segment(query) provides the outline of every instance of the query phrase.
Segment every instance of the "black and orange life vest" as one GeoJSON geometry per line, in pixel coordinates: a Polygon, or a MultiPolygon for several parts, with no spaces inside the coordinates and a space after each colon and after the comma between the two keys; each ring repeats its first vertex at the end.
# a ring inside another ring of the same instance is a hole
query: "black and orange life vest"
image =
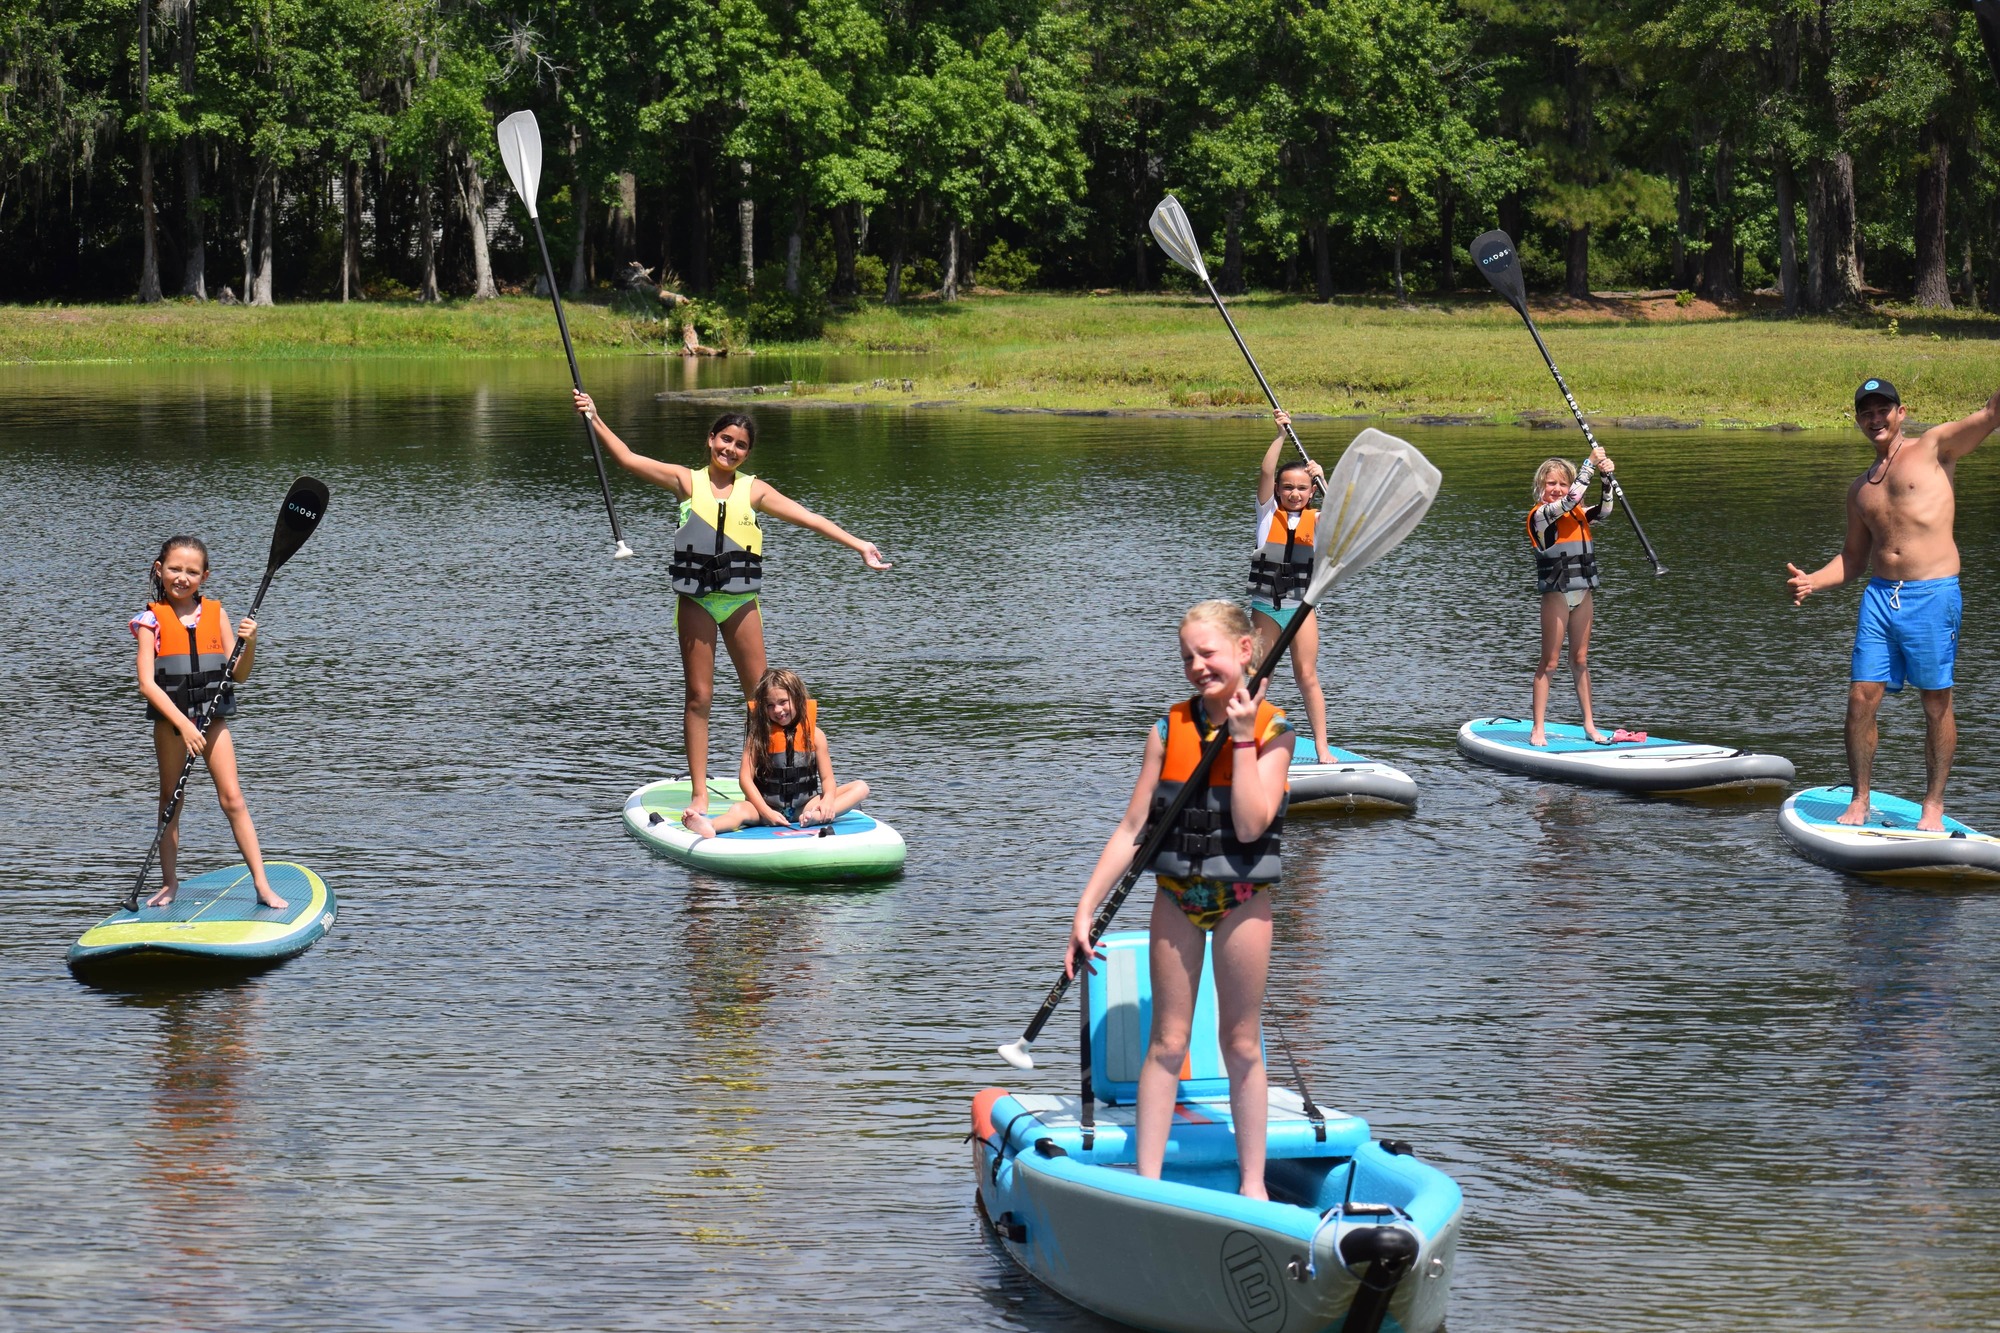
{"type": "Polygon", "coordinates": [[[1311,578],[1317,512],[1309,508],[1298,512],[1296,525],[1287,522],[1293,516],[1281,509],[1273,513],[1251,562],[1249,596],[1282,610],[1287,602],[1300,602],[1311,578]]]}
{"type": "MultiPolygon", "coordinates": [[[[797,809],[819,791],[818,757],[812,745],[817,725],[817,701],[806,700],[802,716],[787,727],[768,727],[764,760],[756,766],[757,786],[769,805],[780,810],[797,809]]],[[[757,702],[751,699],[747,705],[752,729],[760,726],[757,702]]]]}
{"type": "Polygon", "coordinates": [[[1580,502],[1548,529],[1549,541],[1546,547],[1537,541],[1535,515],[1543,506],[1534,506],[1528,513],[1526,521],[1527,535],[1536,557],[1536,584],[1538,592],[1562,592],[1597,588],[1600,582],[1592,545],[1588,520],[1580,502]]]}
{"type": "Polygon", "coordinates": [[[213,701],[212,716],[229,716],[233,710],[233,685],[227,678],[228,657],[225,617],[219,601],[206,598],[200,600],[198,620],[191,634],[171,605],[160,601],[148,605],[158,622],[158,649],[155,657],[154,680],[191,720],[202,706],[213,701]]]}
{"type": "MultiPolygon", "coordinates": [[[[1208,773],[1205,790],[1187,803],[1150,865],[1155,872],[1178,878],[1198,877],[1236,882],[1275,883],[1280,879],[1280,837],[1288,796],[1281,795],[1273,821],[1259,838],[1246,844],[1235,836],[1230,808],[1235,746],[1226,743],[1208,773]]],[[[1215,733],[1207,724],[1200,696],[1173,706],[1168,715],[1165,758],[1152,802],[1152,817],[1156,822],[1198,766],[1205,742],[1215,733]]],[[[1259,706],[1254,734],[1264,738],[1281,712],[1267,701],[1259,706]]]]}

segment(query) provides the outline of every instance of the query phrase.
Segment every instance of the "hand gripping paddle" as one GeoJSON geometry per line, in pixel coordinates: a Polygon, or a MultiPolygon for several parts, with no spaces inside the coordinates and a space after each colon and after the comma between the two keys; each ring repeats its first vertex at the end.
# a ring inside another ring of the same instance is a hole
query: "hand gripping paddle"
{"type": "MultiPolygon", "coordinates": [[[[1525,287],[1513,242],[1503,231],[1492,231],[1479,236],[1471,245],[1471,256],[1480,271],[1494,288],[1522,317],[1592,451],[1600,447],[1586,419],[1554,361],[1528,311],[1525,287]]],[[[1622,506],[1656,575],[1667,573],[1634,512],[1621,484],[1613,476],[1607,478],[1616,497],[1623,502],[1622,506]]]]}
{"type": "MultiPolygon", "coordinates": [[[[1253,695],[1283,658],[1311,610],[1331,590],[1394,549],[1422,519],[1438,492],[1442,475],[1418,450],[1404,441],[1373,428],[1362,431],[1342,455],[1326,485],[1326,498],[1316,525],[1313,574],[1305,592],[1300,613],[1293,616],[1246,685],[1253,695]]],[[[1208,773],[1229,738],[1226,726],[1207,741],[1196,768],[1166,808],[1146,826],[1126,874],[1097,910],[1088,935],[1093,952],[1120,907],[1145,872],[1189,800],[1207,787],[1208,773]]],[[[1033,1069],[1032,1045],[1072,984],[1068,971],[1058,977],[1020,1038],[997,1049],[1004,1060],[1020,1069],[1033,1069]]]]}
{"type": "MultiPolygon", "coordinates": [[[[315,531],[324,514],[329,495],[326,485],[310,477],[299,477],[285,496],[273,535],[266,569],[247,616],[254,620],[276,572],[295,554],[315,531]]],[[[161,815],[140,871],[123,904],[125,910],[135,912],[166,828],[171,824],[183,800],[196,758],[191,751],[187,756],[171,796],[161,815]]],[[[239,637],[226,663],[222,687],[203,702],[193,720],[200,734],[206,735],[220,691],[230,687],[230,680],[246,645],[239,637]]]]}
{"type": "MultiPolygon", "coordinates": [[[[498,126],[497,136],[503,162],[516,192],[534,224],[548,286],[575,391],[582,392],[579,370],[538,212],[537,195],[542,158],[542,145],[537,122],[532,112],[525,110],[508,115],[498,126]]],[[[634,553],[624,540],[609,488],[601,450],[591,423],[587,419],[582,423],[592,452],[615,544],[614,559],[630,558],[634,553]]]]}

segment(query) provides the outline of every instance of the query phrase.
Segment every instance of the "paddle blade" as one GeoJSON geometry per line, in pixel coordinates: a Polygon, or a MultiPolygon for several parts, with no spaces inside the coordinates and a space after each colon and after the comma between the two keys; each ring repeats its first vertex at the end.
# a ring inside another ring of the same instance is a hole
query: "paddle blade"
{"type": "Polygon", "coordinates": [[[1526,293],[1515,246],[1505,232],[1495,230],[1479,236],[1470,247],[1471,256],[1479,270],[1500,295],[1519,312],[1526,316],[1526,293]]]}
{"type": "Polygon", "coordinates": [[[1390,552],[1412,531],[1434,501],[1441,483],[1441,473],[1413,445],[1371,427],[1356,437],[1339,459],[1328,482],[1316,529],[1314,573],[1303,600],[1316,605],[1323,594],[1390,552]]]}
{"type": "Polygon", "coordinates": [[[503,163],[516,192],[522,200],[531,218],[538,218],[537,195],[542,159],[542,146],[537,121],[531,111],[522,110],[508,116],[498,125],[497,136],[503,163]]]}
{"type": "Polygon", "coordinates": [[[1977,19],[1980,35],[1996,80],[2000,80],[2000,0],[1974,0],[1973,8],[1977,19]]]}
{"type": "Polygon", "coordinates": [[[315,531],[323,516],[329,496],[328,488],[321,482],[311,477],[300,477],[295,481],[285,497],[273,536],[267,569],[273,572],[285,563],[315,531]]]}
{"type": "Polygon", "coordinates": [[[1174,196],[1166,195],[1151,215],[1149,226],[1160,246],[1176,264],[1207,282],[1208,275],[1200,249],[1185,211],[1174,196]]]}

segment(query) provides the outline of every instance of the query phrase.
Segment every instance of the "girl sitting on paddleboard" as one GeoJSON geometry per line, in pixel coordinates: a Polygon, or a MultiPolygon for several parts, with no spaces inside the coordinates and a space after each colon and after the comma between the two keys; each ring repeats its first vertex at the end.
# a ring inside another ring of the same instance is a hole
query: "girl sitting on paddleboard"
{"type": "Polygon", "coordinates": [[[1587,660],[1593,613],[1592,590],[1600,584],[1589,524],[1607,519],[1614,508],[1613,462],[1596,446],[1579,470],[1563,458],[1547,458],[1536,470],[1532,491],[1536,505],[1527,513],[1526,530],[1536,559],[1536,586],[1540,596],[1541,650],[1533,681],[1533,713],[1530,745],[1545,746],[1545,719],[1551,679],[1558,666],[1567,632],[1574,681],[1586,735],[1599,745],[1626,735],[1608,738],[1595,727],[1587,660]],[[1594,506],[1581,505],[1594,471],[1602,471],[1600,501],[1594,506]]]}
{"type": "Polygon", "coordinates": [[[1070,976],[1091,957],[1089,934],[1096,907],[1127,870],[1143,828],[1193,774],[1205,741],[1223,727],[1230,737],[1209,773],[1204,793],[1191,801],[1152,863],[1159,889],[1151,914],[1152,1023],[1147,1056],[1138,1079],[1137,1164],[1141,1176],[1159,1179],[1190,1035],[1207,934],[1212,935],[1221,1052],[1229,1075],[1242,1196],[1267,1199],[1264,1177],[1268,1092],[1262,1056],[1260,1018],[1272,932],[1268,888],[1280,879],[1279,842],[1294,735],[1282,712],[1245,687],[1257,645],[1250,618],[1234,602],[1200,602],[1185,615],[1179,633],[1184,672],[1197,694],[1173,707],[1149,733],[1137,785],[1079,900],[1064,965],[1070,976]]]}
{"type": "MultiPolygon", "coordinates": [[[[246,617],[232,629],[219,602],[200,595],[210,569],[205,543],[189,535],[168,538],[152,566],[153,601],[128,623],[137,643],[137,681],[151,718],[160,780],[160,811],[165,812],[189,753],[206,759],[222,808],[251,873],[258,899],[266,908],[285,908],[288,904],[268,884],[257,835],[241,791],[232,737],[227,720],[235,711],[232,684],[248,678],[256,650],[256,622],[246,617]],[[245,644],[232,676],[225,678],[225,670],[239,636],[245,644]],[[195,721],[206,704],[210,709],[205,732],[195,721]]],[[[162,886],[145,905],[161,907],[173,901],[177,886],[178,813],[159,839],[162,886]]]]}
{"type": "Polygon", "coordinates": [[[749,825],[792,826],[830,824],[840,815],[858,806],[870,793],[866,781],[835,782],[826,735],[817,722],[817,707],[798,673],[781,667],[764,671],[747,706],[746,734],[738,778],[746,799],[736,803],[712,821],[702,814],[686,818],[688,828],[706,838],[749,825]]]}
{"type": "Polygon", "coordinates": [[[1303,698],[1319,763],[1334,762],[1328,744],[1324,698],[1315,669],[1319,643],[1315,608],[1303,607],[1302,598],[1311,576],[1317,513],[1309,507],[1317,484],[1323,484],[1324,474],[1319,465],[1304,458],[1279,463],[1287,441],[1288,414],[1279,409],[1274,414],[1280,429],[1263,458],[1259,475],[1256,547],[1251,562],[1249,591],[1260,659],[1294,616],[1303,613],[1306,621],[1292,643],[1291,654],[1295,680],[1303,698]]]}
{"type": "Polygon", "coordinates": [[[577,390],[573,401],[611,457],[627,470],[676,494],[682,501],[671,569],[671,587],[677,595],[676,625],[685,678],[684,724],[692,790],[684,821],[690,825],[709,808],[706,782],[717,637],[723,639],[746,697],[767,668],[758,593],[761,586],[761,533],[755,517],[763,513],[817,533],[858,552],[869,569],[881,571],[891,567],[875,546],[781,494],[767,482],[738,471],[752,448],[756,428],[748,416],[729,412],[714,420],[707,437],[708,465],[694,469],[636,454],[597,416],[591,396],[577,390]]]}

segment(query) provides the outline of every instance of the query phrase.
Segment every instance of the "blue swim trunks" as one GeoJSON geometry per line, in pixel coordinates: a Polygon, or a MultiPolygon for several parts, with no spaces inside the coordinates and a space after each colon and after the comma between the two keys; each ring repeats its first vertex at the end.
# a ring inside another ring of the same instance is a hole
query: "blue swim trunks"
{"type": "Polygon", "coordinates": [[[1890,692],[1899,692],[1907,681],[1922,690],[1941,690],[1953,687],[1955,656],[1962,611],[1962,599],[1957,575],[1920,581],[1895,581],[1873,577],[1863,592],[1852,659],[1851,680],[1886,683],[1890,692]]]}

